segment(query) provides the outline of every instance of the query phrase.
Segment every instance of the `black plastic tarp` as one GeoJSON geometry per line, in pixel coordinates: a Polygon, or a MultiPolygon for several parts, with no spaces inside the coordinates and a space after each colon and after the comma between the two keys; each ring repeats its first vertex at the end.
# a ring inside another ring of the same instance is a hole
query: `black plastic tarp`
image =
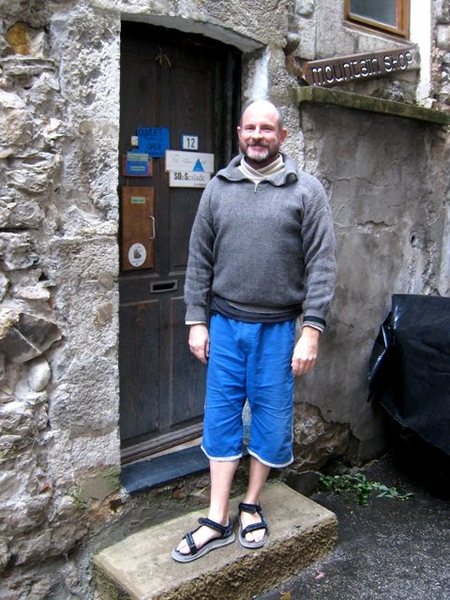
{"type": "Polygon", "coordinates": [[[450,298],[418,295],[400,295],[392,295],[392,310],[381,326],[372,351],[369,366],[369,382],[370,398],[380,402],[389,415],[404,427],[414,432],[422,439],[450,455],[450,298]]]}

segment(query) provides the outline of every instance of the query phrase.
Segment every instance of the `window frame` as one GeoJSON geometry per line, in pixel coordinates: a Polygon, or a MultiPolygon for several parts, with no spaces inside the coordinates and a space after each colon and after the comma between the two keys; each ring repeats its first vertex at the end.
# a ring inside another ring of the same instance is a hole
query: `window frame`
{"type": "Polygon", "coordinates": [[[352,23],[356,23],[360,25],[400,36],[406,38],[409,36],[410,17],[410,0],[395,0],[396,4],[396,16],[397,26],[395,27],[385,23],[365,17],[359,15],[351,12],[350,5],[351,0],[344,0],[345,19],[352,23]]]}

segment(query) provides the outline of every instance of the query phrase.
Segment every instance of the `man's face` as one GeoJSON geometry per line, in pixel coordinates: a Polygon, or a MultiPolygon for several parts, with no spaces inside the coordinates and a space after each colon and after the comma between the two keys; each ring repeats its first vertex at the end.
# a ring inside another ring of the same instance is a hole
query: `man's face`
{"type": "Polygon", "coordinates": [[[256,101],[247,108],[242,117],[241,125],[237,128],[239,140],[239,145],[249,164],[254,168],[259,169],[270,164],[278,155],[280,146],[285,139],[287,134],[287,130],[279,127],[279,119],[277,111],[273,105],[266,101],[256,101]]]}

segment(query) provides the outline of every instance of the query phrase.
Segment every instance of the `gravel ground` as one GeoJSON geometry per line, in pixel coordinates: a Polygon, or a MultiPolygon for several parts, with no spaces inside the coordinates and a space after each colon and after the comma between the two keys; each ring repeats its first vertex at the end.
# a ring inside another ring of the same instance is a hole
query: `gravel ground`
{"type": "Polygon", "coordinates": [[[339,541],[336,550],[329,556],[262,596],[258,596],[258,600],[450,600],[450,494],[449,461],[447,456],[436,454],[434,450],[407,446],[395,450],[361,470],[368,480],[396,487],[399,491],[414,494],[409,499],[379,498],[372,494],[367,505],[359,505],[353,495],[322,492],[312,495],[313,499],[335,513],[339,522],[339,541]]]}

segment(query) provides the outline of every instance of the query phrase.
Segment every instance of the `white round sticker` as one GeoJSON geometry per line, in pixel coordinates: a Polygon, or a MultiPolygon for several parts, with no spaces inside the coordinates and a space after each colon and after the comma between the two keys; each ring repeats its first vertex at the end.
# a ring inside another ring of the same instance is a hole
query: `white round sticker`
{"type": "Polygon", "coordinates": [[[145,248],[143,244],[139,243],[134,243],[130,248],[128,252],[128,259],[131,265],[135,267],[142,266],[146,259],[147,253],[145,248]]]}

